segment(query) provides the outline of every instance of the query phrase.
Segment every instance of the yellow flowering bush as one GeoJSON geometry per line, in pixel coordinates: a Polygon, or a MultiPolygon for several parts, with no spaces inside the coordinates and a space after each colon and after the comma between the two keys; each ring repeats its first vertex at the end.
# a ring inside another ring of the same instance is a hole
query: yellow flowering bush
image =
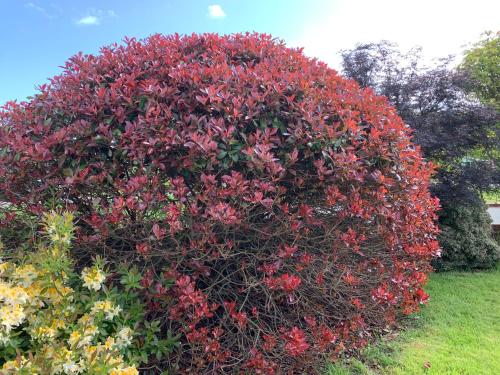
{"type": "Polygon", "coordinates": [[[20,255],[13,252],[9,254],[0,248],[2,255],[0,263],[0,374],[96,374],[129,375],[138,374],[138,366],[148,361],[149,354],[154,353],[158,356],[168,354],[176,344],[177,338],[168,333],[167,339],[157,338],[160,330],[158,321],[148,322],[136,291],[140,289],[138,270],[121,267],[116,274],[121,275],[120,282],[107,282],[108,275],[103,258],[96,258],[91,266],[85,267],[80,273],[76,272],[69,252],[74,229],[72,213],[46,214],[43,224],[45,240],[40,242],[36,250],[27,255],[20,255]]]}

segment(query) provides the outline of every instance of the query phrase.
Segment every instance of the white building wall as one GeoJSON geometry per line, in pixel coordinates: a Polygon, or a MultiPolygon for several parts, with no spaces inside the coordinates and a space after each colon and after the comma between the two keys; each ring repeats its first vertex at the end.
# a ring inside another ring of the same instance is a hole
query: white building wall
{"type": "Polygon", "coordinates": [[[500,205],[498,206],[489,206],[488,208],[488,212],[490,215],[493,221],[492,225],[500,225],[500,205]]]}

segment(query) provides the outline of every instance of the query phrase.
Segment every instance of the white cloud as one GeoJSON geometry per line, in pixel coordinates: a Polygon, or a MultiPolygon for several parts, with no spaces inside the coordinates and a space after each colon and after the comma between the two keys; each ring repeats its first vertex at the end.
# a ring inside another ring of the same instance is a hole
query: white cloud
{"type": "Polygon", "coordinates": [[[81,18],[75,22],[79,25],[97,25],[101,22],[100,21],[98,17],[89,15],[81,18]]]}
{"type": "Polygon", "coordinates": [[[44,11],[45,13],[45,9],[44,8],[37,5],[31,2],[27,3],[26,2],[26,7],[31,8],[43,13],[44,11]]]}
{"type": "Polygon", "coordinates": [[[337,69],[340,65],[340,50],[354,48],[356,43],[371,42],[386,40],[399,44],[402,49],[407,49],[417,45],[423,47],[424,57],[428,60],[453,54],[460,54],[466,44],[477,41],[483,31],[490,30],[498,31],[498,14],[500,14],[500,3],[489,0],[476,0],[472,2],[461,0],[422,0],[418,2],[395,0],[342,0],[332,1],[324,1],[324,11],[312,22],[305,22],[298,38],[288,43],[292,46],[304,47],[304,52],[309,56],[316,57],[337,69]]]}
{"type": "Polygon", "coordinates": [[[119,16],[112,10],[90,9],[87,13],[87,15],[75,21],[76,25],[98,25],[106,19],[115,18],[119,16]]]}
{"type": "Polygon", "coordinates": [[[212,5],[209,5],[208,8],[208,13],[209,17],[214,18],[224,18],[226,15],[224,11],[220,5],[216,4],[212,5]]]}
{"type": "Polygon", "coordinates": [[[25,4],[25,7],[32,9],[38,12],[45,17],[49,19],[55,18],[57,16],[56,15],[50,12],[45,8],[38,5],[32,2],[29,2],[25,4]]]}

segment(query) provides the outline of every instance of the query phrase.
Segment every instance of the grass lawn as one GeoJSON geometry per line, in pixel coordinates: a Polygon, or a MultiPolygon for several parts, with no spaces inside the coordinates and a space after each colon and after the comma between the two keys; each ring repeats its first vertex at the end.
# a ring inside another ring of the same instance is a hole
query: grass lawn
{"type": "Polygon", "coordinates": [[[497,191],[487,192],[483,193],[483,198],[487,204],[494,203],[500,203],[500,190],[495,190],[497,191]]]}
{"type": "Polygon", "coordinates": [[[432,275],[426,289],[431,296],[429,304],[419,313],[409,318],[408,328],[392,339],[384,338],[362,352],[359,360],[352,359],[329,367],[327,375],[372,374],[405,375],[416,374],[455,375],[487,375],[500,374],[500,267],[493,271],[473,273],[451,272],[432,275]]]}

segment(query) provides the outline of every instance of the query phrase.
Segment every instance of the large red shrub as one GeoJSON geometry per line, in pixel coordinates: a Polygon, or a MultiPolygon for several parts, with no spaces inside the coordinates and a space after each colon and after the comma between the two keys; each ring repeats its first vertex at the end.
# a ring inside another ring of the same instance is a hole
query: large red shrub
{"type": "Polygon", "coordinates": [[[165,313],[165,325],[183,333],[179,351],[161,366],[177,367],[177,372],[311,373],[317,371],[321,358],[365,345],[373,331],[392,323],[399,312],[410,313],[427,298],[420,287],[425,282],[429,259],[438,252],[434,212],[437,204],[427,192],[431,170],[410,140],[410,131],[384,99],[337,75],[335,71],[264,35],[196,35],[183,37],[155,35],[143,41],[126,40],[125,45],[102,48],[100,55],[77,55],[66,62],[65,69],[28,102],[6,104],[0,116],[0,199],[33,214],[58,206],[72,208],[80,215],[79,256],[101,253],[116,259],[135,259],[147,269],[142,280],[150,299],[150,309],[165,313]],[[152,283],[152,275],[163,269],[164,285],[152,283]]]}

